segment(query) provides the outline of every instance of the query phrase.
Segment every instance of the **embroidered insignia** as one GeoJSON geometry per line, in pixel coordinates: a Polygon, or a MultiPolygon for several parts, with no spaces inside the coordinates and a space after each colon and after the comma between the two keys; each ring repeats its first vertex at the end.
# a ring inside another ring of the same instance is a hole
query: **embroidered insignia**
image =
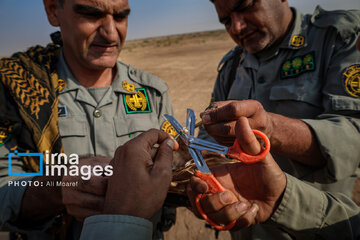
{"type": "Polygon", "coordinates": [[[165,121],[164,121],[161,127],[162,130],[167,133],[174,137],[177,136],[177,133],[173,126],[172,126],[168,120],[167,120],[165,121]]]}
{"type": "Polygon", "coordinates": [[[67,115],[67,107],[65,105],[62,105],[58,106],[58,116],[61,117],[66,117],[67,115]]]}
{"type": "Polygon", "coordinates": [[[0,127],[0,146],[4,145],[11,137],[10,131],[11,129],[0,127]]]}
{"type": "Polygon", "coordinates": [[[147,113],[151,112],[151,109],[148,97],[145,88],[140,88],[142,89],[136,89],[136,93],[134,94],[127,94],[123,95],[125,108],[127,114],[138,113],[147,113]]]}
{"type": "Polygon", "coordinates": [[[360,64],[354,64],[345,69],[345,71],[343,72],[344,82],[345,91],[353,97],[359,98],[360,96],[360,64]]]}
{"type": "Polygon", "coordinates": [[[299,56],[289,60],[287,60],[282,64],[281,73],[281,78],[284,79],[298,76],[303,73],[306,72],[315,70],[315,66],[314,51],[303,56],[299,56]]]}
{"type": "Polygon", "coordinates": [[[128,91],[134,93],[135,93],[135,85],[133,84],[128,83],[127,81],[123,81],[122,84],[123,88],[128,91]]]}
{"type": "Polygon", "coordinates": [[[291,46],[298,47],[300,47],[304,45],[305,41],[305,37],[301,35],[294,35],[291,40],[291,46]]]}

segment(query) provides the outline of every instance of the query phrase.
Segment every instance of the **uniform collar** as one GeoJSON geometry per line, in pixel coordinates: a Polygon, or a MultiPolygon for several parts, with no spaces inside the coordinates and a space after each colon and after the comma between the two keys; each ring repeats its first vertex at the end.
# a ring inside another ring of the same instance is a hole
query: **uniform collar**
{"type": "Polygon", "coordinates": [[[294,8],[291,8],[293,12],[294,16],[294,21],[293,23],[290,31],[280,45],[280,48],[299,49],[303,48],[307,46],[307,36],[306,31],[307,33],[308,24],[304,20],[304,16],[301,12],[294,8]],[[303,38],[303,43],[297,41],[298,45],[294,39],[298,37],[299,38],[303,38]]]}
{"type": "MultiPolygon", "coordinates": [[[[75,78],[68,67],[64,58],[62,51],[61,51],[57,67],[59,75],[59,77],[65,80],[66,84],[65,88],[59,93],[61,94],[75,90],[80,90],[80,93],[81,92],[87,89],[81,85],[75,78]]],[[[131,80],[131,75],[134,75],[135,71],[131,66],[127,66],[118,62],[116,64],[117,72],[114,78],[112,85],[113,91],[128,94],[132,94],[134,93],[130,92],[123,88],[122,81],[126,81],[130,84],[134,84],[136,83],[131,80]]],[[[82,95],[81,93],[80,96],[82,95]]]]}
{"type": "Polygon", "coordinates": [[[116,92],[127,94],[134,94],[134,92],[131,92],[125,89],[123,85],[125,81],[128,84],[133,85],[138,88],[138,84],[132,80],[132,79],[136,73],[136,69],[135,69],[131,66],[126,65],[120,62],[118,62],[116,63],[117,67],[117,71],[116,75],[112,84],[113,91],[116,92]]]}
{"type": "Polygon", "coordinates": [[[278,54],[281,48],[286,49],[293,49],[295,50],[303,48],[307,46],[307,39],[306,35],[307,27],[306,23],[305,23],[303,14],[295,8],[291,8],[294,15],[294,20],[293,22],[290,30],[283,40],[279,45],[273,46],[259,53],[255,54],[256,56],[261,62],[270,60],[270,59],[278,54]],[[303,39],[303,43],[298,45],[294,44],[294,40],[295,38],[300,39],[298,40],[303,39]]]}
{"type": "Polygon", "coordinates": [[[64,79],[66,83],[66,84],[65,88],[58,94],[62,94],[70,91],[79,89],[81,86],[81,85],[75,78],[68,67],[65,61],[63,54],[63,53],[61,50],[59,57],[59,59],[57,65],[57,71],[59,75],[59,78],[64,79]]]}

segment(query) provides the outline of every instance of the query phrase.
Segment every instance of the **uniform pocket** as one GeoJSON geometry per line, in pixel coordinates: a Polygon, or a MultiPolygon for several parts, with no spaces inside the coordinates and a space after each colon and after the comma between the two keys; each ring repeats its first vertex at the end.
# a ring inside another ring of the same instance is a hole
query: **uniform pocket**
{"type": "Polygon", "coordinates": [[[118,117],[114,117],[114,122],[116,134],[118,140],[117,144],[120,145],[124,144],[126,142],[132,138],[137,136],[146,131],[152,128],[158,129],[160,128],[159,123],[157,118],[149,114],[148,116],[140,115],[137,118],[136,115],[131,115],[131,117],[122,118],[118,117]]]}
{"type": "Polygon", "coordinates": [[[63,137],[69,137],[73,136],[84,137],[86,136],[86,121],[84,121],[85,117],[79,116],[80,117],[75,117],[59,118],[59,127],[60,135],[63,137]]]}
{"type": "Polygon", "coordinates": [[[58,122],[59,124],[59,129],[65,153],[69,154],[74,153],[81,155],[86,154],[90,154],[94,151],[91,150],[90,136],[87,130],[87,124],[85,120],[87,118],[84,116],[74,116],[72,117],[68,117],[64,118],[60,117],[58,122]]]}
{"type": "Polygon", "coordinates": [[[313,79],[305,78],[301,78],[297,79],[291,79],[283,80],[279,82],[270,89],[270,94],[269,98],[271,102],[272,110],[277,113],[290,117],[297,118],[313,118],[323,112],[322,101],[322,95],[320,87],[320,82],[313,79]]]}
{"type": "Polygon", "coordinates": [[[313,105],[317,107],[322,107],[322,102],[321,93],[311,84],[313,80],[310,81],[306,79],[297,79],[291,82],[286,82],[290,80],[285,80],[279,84],[272,87],[270,91],[270,101],[278,101],[291,100],[305,102],[309,104],[313,105]]]}

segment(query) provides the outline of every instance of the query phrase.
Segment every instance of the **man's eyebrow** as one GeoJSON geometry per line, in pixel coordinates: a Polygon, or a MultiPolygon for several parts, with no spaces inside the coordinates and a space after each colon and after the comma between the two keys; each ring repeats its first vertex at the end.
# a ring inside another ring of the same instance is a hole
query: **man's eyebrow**
{"type": "Polygon", "coordinates": [[[131,10],[129,8],[124,10],[123,10],[119,12],[113,14],[114,17],[117,17],[124,18],[128,16],[129,16],[131,10]]]}
{"type": "MultiPolygon", "coordinates": [[[[105,15],[107,12],[100,9],[99,8],[87,5],[79,4],[75,4],[73,8],[75,12],[80,13],[80,14],[83,13],[95,15],[105,15]]],[[[130,13],[130,8],[128,8],[112,14],[116,17],[124,18],[127,17],[130,13]]]]}
{"type": "Polygon", "coordinates": [[[246,0],[239,0],[234,6],[231,11],[233,12],[238,10],[238,9],[242,7],[242,6],[246,0]]]}
{"type": "Polygon", "coordinates": [[[105,12],[98,8],[92,6],[80,4],[76,4],[73,6],[73,10],[78,13],[83,13],[100,14],[105,14],[105,12]]]}
{"type": "MultiPolygon", "coordinates": [[[[246,0],[238,0],[236,4],[235,4],[231,10],[231,12],[233,12],[239,9],[243,4],[246,0]]],[[[220,23],[223,23],[227,21],[229,17],[230,16],[223,16],[225,17],[220,17],[219,20],[220,23]]]]}

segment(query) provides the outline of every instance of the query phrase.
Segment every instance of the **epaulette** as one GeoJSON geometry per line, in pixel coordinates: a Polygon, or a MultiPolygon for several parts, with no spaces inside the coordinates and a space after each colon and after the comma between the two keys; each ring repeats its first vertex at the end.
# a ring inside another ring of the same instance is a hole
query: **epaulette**
{"type": "Polygon", "coordinates": [[[153,88],[158,91],[162,94],[168,90],[168,87],[166,83],[162,80],[156,76],[147,72],[133,67],[124,63],[120,62],[122,64],[126,66],[128,66],[128,75],[130,79],[139,84],[145,86],[152,88],[153,88]]]}
{"type": "Polygon", "coordinates": [[[338,32],[343,40],[347,39],[355,33],[360,32],[360,11],[356,10],[343,10],[327,11],[323,9],[319,6],[317,6],[311,18],[312,24],[320,28],[325,28],[332,27],[336,28],[338,32]]]}
{"type": "Polygon", "coordinates": [[[217,68],[217,71],[220,72],[223,67],[227,61],[228,62],[231,58],[232,60],[236,55],[240,54],[243,50],[238,46],[235,47],[228,52],[222,59],[219,64],[217,68]]]}

